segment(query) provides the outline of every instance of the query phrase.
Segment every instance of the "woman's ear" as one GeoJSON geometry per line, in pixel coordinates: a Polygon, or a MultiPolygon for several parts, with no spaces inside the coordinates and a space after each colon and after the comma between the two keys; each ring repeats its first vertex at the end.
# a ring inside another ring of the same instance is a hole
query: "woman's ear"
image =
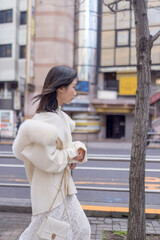
{"type": "Polygon", "coordinates": [[[60,94],[62,94],[64,90],[64,87],[61,87],[57,89],[57,93],[60,94]]]}

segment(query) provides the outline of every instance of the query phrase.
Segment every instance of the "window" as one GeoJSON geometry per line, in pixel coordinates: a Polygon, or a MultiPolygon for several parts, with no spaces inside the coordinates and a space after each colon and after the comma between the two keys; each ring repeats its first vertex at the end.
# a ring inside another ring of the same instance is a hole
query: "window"
{"type": "Polygon", "coordinates": [[[11,99],[12,97],[12,91],[13,87],[12,89],[12,83],[4,82],[0,82],[0,99],[11,99]]]}
{"type": "Polygon", "coordinates": [[[0,99],[3,98],[4,98],[4,83],[2,82],[0,82],[0,99]]]}
{"type": "Polygon", "coordinates": [[[12,55],[12,44],[6,44],[4,45],[0,45],[0,56],[1,58],[6,57],[11,57],[12,55]]]}
{"type": "Polygon", "coordinates": [[[27,13],[28,12],[24,11],[20,13],[20,24],[23,25],[27,23],[27,13]]]}
{"type": "Polygon", "coordinates": [[[117,80],[109,79],[105,81],[105,89],[108,90],[114,91],[118,91],[118,81],[117,80]]]}
{"type": "Polygon", "coordinates": [[[121,47],[130,46],[130,29],[124,29],[122,30],[117,30],[116,33],[116,47],[121,47]]]}
{"type": "Polygon", "coordinates": [[[13,15],[12,17],[13,13],[12,15],[12,9],[8,9],[10,10],[4,10],[0,11],[0,23],[8,23],[12,22],[13,15]]]}
{"type": "Polygon", "coordinates": [[[119,87],[119,82],[120,81],[116,80],[116,73],[114,72],[110,72],[108,73],[104,73],[104,90],[117,91],[118,91],[119,87]]]}
{"type": "Polygon", "coordinates": [[[24,45],[22,46],[20,46],[20,52],[19,50],[20,55],[19,53],[19,58],[22,58],[20,59],[25,58],[26,58],[26,46],[24,45]]]}

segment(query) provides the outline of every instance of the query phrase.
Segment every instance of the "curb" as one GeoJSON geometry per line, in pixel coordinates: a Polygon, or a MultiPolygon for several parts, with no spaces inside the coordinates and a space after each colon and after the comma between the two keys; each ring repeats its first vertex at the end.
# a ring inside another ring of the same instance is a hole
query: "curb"
{"type": "MultiPolygon", "coordinates": [[[[128,212],[123,212],[105,211],[87,210],[84,209],[85,214],[86,212],[87,217],[92,217],[109,218],[128,218],[129,214],[128,212]]],[[[11,206],[1,205],[0,208],[0,212],[20,213],[32,213],[32,211],[31,207],[21,206],[11,206]]],[[[150,214],[146,213],[145,215],[147,219],[160,219],[160,214],[150,214]]]]}
{"type": "Polygon", "coordinates": [[[32,211],[31,207],[31,203],[30,199],[24,199],[8,198],[0,198],[0,211],[3,212],[9,212],[26,213],[31,213],[32,211]]]}
{"type": "MultiPolygon", "coordinates": [[[[109,206],[111,207],[104,206],[99,206],[103,208],[104,207],[104,210],[96,210],[95,208],[96,206],[91,205],[87,205],[90,203],[84,202],[80,204],[88,217],[95,217],[106,218],[104,217],[111,218],[127,218],[129,214],[129,211],[127,207],[118,208],[115,206],[109,206]]],[[[18,199],[14,198],[10,199],[6,198],[0,198],[0,212],[28,213],[32,213],[31,203],[30,199],[18,199]]],[[[146,209],[146,211],[145,215],[147,219],[159,219],[160,217],[160,210],[158,209],[146,209]],[[155,210],[154,212],[152,211],[147,211],[150,210],[155,210]]]]}

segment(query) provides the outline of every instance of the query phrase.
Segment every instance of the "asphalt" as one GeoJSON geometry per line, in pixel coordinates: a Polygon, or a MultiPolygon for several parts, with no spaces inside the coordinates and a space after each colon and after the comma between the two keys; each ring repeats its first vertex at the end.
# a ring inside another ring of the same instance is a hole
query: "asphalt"
{"type": "MultiPolygon", "coordinates": [[[[103,230],[112,231],[127,231],[128,206],[125,204],[104,203],[86,202],[80,202],[89,220],[91,225],[92,235],[91,240],[99,240],[103,238],[103,230]]],[[[31,204],[30,199],[18,199],[0,198],[0,240],[18,240],[20,235],[28,225],[30,221],[31,217],[31,204]]],[[[151,205],[146,207],[146,231],[148,234],[159,235],[160,237],[160,206],[151,205]]],[[[131,148],[131,142],[124,142],[120,141],[112,142],[107,141],[103,142],[90,142],[86,143],[88,147],[97,147],[101,148],[105,147],[109,149],[118,148],[123,149],[127,149],[131,148]]],[[[153,144],[148,147],[151,148],[160,148],[160,144],[153,144]]],[[[12,141],[3,141],[1,140],[0,144],[12,144],[12,141]]]]}

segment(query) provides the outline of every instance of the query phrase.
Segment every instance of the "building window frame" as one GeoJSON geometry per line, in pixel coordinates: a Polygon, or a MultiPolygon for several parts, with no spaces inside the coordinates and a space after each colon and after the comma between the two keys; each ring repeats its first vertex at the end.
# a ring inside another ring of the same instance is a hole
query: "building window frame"
{"type": "Polygon", "coordinates": [[[21,59],[25,59],[26,57],[26,45],[20,45],[19,50],[19,58],[21,59]]]}
{"type": "Polygon", "coordinates": [[[116,79],[105,79],[104,82],[104,90],[110,91],[114,91],[118,92],[119,90],[119,81],[116,79]]]}
{"type": "Polygon", "coordinates": [[[114,91],[118,92],[119,90],[119,82],[116,78],[116,72],[107,72],[109,73],[104,73],[104,78],[103,82],[104,86],[103,84],[103,89],[109,91],[114,91]]]}
{"type": "Polygon", "coordinates": [[[115,46],[119,48],[122,47],[130,47],[130,43],[131,35],[130,37],[131,33],[131,30],[129,29],[119,29],[115,30],[115,46]],[[123,32],[126,33],[124,32],[128,33],[128,36],[127,43],[121,44],[118,42],[118,34],[123,32]]]}
{"type": "Polygon", "coordinates": [[[1,10],[0,13],[0,24],[10,23],[13,22],[13,10],[12,9],[9,9],[5,10],[1,10]]]}
{"type": "Polygon", "coordinates": [[[12,44],[4,44],[0,45],[0,58],[5,58],[12,57],[12,44]]]}
{"type": "Polygon", "coordinates": [[[26,25],[27,23],[27,12],[25,11],[21,11],[20,14],[20,25],[26,25]]]}

